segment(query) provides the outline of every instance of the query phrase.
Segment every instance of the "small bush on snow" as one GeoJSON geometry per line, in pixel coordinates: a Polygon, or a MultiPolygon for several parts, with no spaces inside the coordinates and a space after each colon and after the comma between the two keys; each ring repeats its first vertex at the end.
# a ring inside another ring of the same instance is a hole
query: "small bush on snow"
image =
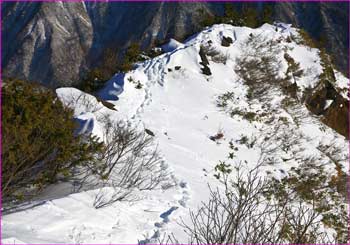
{"type": "Polygon", "coordinates": [[[104,186],[112,187],[113,193],[106,193],[102,190],[96,195],[94,203],[94,208],[101,208],[112,204],[117,201],[130,200],[133,196],[134,190],[151,190],[156,188],[168,180],[168,173],[162,166],[162,159],[159,154],[158,150],[154,143],[153,137],[144,131],[140,131],[127,125],[121,121],[113,122],[106,119],[106,123],[104,137],[104,148],[98,155],[98,162],[89,166],[93,173],[99,177],[104,186]]]}

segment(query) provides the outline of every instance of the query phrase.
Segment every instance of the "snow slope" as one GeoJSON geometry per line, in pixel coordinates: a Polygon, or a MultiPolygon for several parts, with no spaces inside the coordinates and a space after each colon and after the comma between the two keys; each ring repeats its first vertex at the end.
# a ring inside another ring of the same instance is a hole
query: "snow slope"
{"type": "MultiPolygon", "coordinates": [[[[292,35],[298,36],[297,30],[288,25],[280,24],[276,26],[266,24],[256,29],[226,25],[214,25],[188,40],[183,44],[173,41],[167,46],[169,52],[153,59],[140,63],[136,69],[124,75],[116,74],[99,93],[99,97],[115,105],[115,110],[108,109],[94,97],[73,88],[57,88],[58,97],[66,104],[73,107],[75,111],[75,117],[81,124],[81,131],[90,132],[102,138],[103,131],[102,120],[105,115],[116,121],[122,120],[143,130],[147,128],[154,133],[166,167],[176,185],[172,188],[149,191],[140,191],[136,193],[140,200],[133,202],[118,202],[106,208],[94,209],[92,204],[94,196],[98,190],[92,190],[57,198],[50,198],[20,211],[4,215],[2,221],[2,243],[22,243],[155,243],[166,234],[174,233],[180,242],[186,242],[186,235],[178,223],[181,219],[188,220],[188,210],[197,208],[202,202],[208,199],[208,184],[217,185],[217,181],[213,176],[215,165],[221,161],[228,161],[227,156],[231,152],[230,141],[235,145],[235,162],[246,162],[246,168],[255,167],[262,153],[263,139],[277,137],[272,141],[268,141],[268,147],[279,146],[284,136],[298,138],[298,144],[293,144],[289,151],[278,150],[270,156],[274,163],[264,165],[260,174],[281,178],[287,175],[292,167],[297,167],[303,163],[302,157],[317,156],[329,173],[335,172],[334,168],[318,149],[319,144],[333,144],[341,149],[341,154],[347,156],[347,143],[344,137],[323,125],[302,106],[287,110],[280,106],[284,97],[279,91],[271,90],[270,100],[265,104],[255,100],[251,101],[247,99],[248,87],[235,71],[237,67],[237,58],[248,53],[254,54],[255,50],[246,44],[251,35],[261,37],[264,42],[276,41],[279,51],[277,55],[279,71],[279,76],[284,77],[287,70],[287,64],[283,57],[285,51],[298,62],[305,72],[297,82],[298,87],[302,90],[308,87],[316,86],[317,78],[322,72],[318,51],[286,40],[292,35]],[[212,47],[228,58],[225,64],[215,62],[209,56],[209,65],[212,76],[202,75],[199,51],[201,46],[208,45],[209,39],[212,47]],[[234,108],[259,115],[259,119],[250,121],[239,115],[231,115],[217,106],[217,97],[227,92],[233,92],[234,96],[229,102],[227,108],[234,108]],[[228,48],[220,45],[223,36],[232,38],[233,42],[228,48]],[[216,142],[210,140],[210,136],[216,135],[220,131],[225,136],[216,142]],[[244,137],[256,143],[250,147],[239,141],[244,137]],[[277,126],[280,127],[279,137],[273,136],[277,126]],[[137,83],[143,84],[141,89],[136,88],[137,83]],[[304,116],[296,118],[296,111],[304,116]],[[281,124],[282,120],[287,120],[288,124],[281,124]],[[291,159],[287,163],[282,159],[291,159]],[[292,137],[284,133],[292,133],[292,137]],[[269,121],[273,116],[275,120],[269,121]]],[[[341,73],[336,73],[340,88],[346,87],[349,82],[341,73]]],[[[342,161],[343,167],[348,173],[347,161],[342,161]]]]}

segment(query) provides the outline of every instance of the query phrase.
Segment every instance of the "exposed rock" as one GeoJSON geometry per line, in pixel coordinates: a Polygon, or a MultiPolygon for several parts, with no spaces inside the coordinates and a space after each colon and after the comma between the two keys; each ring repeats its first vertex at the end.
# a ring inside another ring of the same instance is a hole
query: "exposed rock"
{"type": "Polygon", "coordinates": [[[349,107],[349,101],[342,97],[334,88],[332,84],[327,81],[322,81],[319,85],[315,90],[315,91],[310,97],[306,99],[306,105],[309,110],[313,113],[317,115],[323,116],[322,121],[327,125],[332,128],[340,134],[344,136],[349,140],[349,113],[348,115],[349,107]],[[333,100],[329,107],[326,107],[326,100],[333,100]]]}
{"type": "Polygon", "coordinates": [[[200,47],[199,55],[200,55],[201,60],[201,64],[205,66],[210,64],[209,63],[209,62],[207,58],[203,47],[200,47]]]}
{"type": "Polygon", "coordinates": [[[212,75],[210,68],[207,66],[203,66],[205,67],[201,68],[203,74],[207,75],[208,76],[212,75]]]}
{"type": "Polygon", "coordinates": [[[332,84],[327,81],[321,81],[319,85],[316,87],[314,92],[310,97],[306,99],[306,104],[309,110],[313,113],[317,115],[320,115],[324,114],[325,110],[326,100],[335,100],[338,95],[337,91],[336,91],[332,85],[332,84]]]}
{"type": "Polygon", "coordinates": [[[156,135],[151,131],[152,130],[147,129],[145,129],[145,133],[153,137],[156,135]]]}
{"type": "Polygon", "coordinates": [[[204,51],[203,47],[200,47],[199,55],[200,55],[201,60],[200,64],[204,67],[201,68],[203,74],[208,75],[208,76],[212,75],[211,71],[209,67],[209,62],[204,51]]]}
{"type": "Polygon", "coordinates": [[[327,125],[335,130],[339,133],[346,137],[346,139],[349,139],[349,101],[339,96],[337,96],[337,97],[330,106],[325,112],[322,121],[327,125]]]}
{"type": "Polygon", "coordinates": [[[115,105],[107,101],[103,100],[100,99],[96,97],[97,101],[101,102],[104,106],[112,110],[118,111],[117,110],[117,108],[116,110],[115,105]]]}
{"type": "Polygon", "coordinates": [[[233,42],[232,38],[223,36],[221,43],[221,45],[225,47],[229,47],[233,42]]]}

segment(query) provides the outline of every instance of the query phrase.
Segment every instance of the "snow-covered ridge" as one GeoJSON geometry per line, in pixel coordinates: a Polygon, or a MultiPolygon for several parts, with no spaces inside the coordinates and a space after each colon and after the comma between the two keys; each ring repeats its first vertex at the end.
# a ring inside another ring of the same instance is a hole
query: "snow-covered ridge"
{"type": "MultiPolygon", "coordinates": [[[[141,200],[135,203],[119,202],[103,209],[94,209],[92,203],[95,190],[72,194],[61,198],[48,200],[41,205],[22,211],[3,216],[2,229],[3,243],[134,243],[141,241],[153,243],[166,233],[174,233],[180,242],[186,242],[186,235],[177,223],[182,218],[188,221],[188,208],[195,209],[208,198],[207,182],[214,186],[218,182],[213,176],[213,169],[220,160],[226,160],[230,151],[230,144],[234,144],[236,149],[234,154],[236,161],[247,162],[247,168],[253,167],[262,155],[263,138],[270,137],[273,141],[268,141],[269,147],[282,145],[283,136],[298,140],[298,144],[292,144],[288,150],[277,149],[270,157],[274,164],[263,166],[261,174],[280,179],[288,175],[290,170],[303,164],[303,158],[316,156],[330,175],[335,172],[335,168],[319,150],[320,145],[330,144],[339,148],[343,156],[347,156],[347,142],[343,137],[321,123],[318,118],[311,115],[304,106],[282,107],[285,96],[278,91],[271,90],[269,100],[265,103],[249,98],[249,88],[236,71],[239,67],[237,61],[244,56],[252,55],[251,60],[257,52],[247,41],[253,38],[259,38],[264,45],[259,52],[268,52],[268,44],[272,43],[276,49],[278,76],[284,79],[289,65],[283,56],[287,53],[296,61],[304,71],[302,76],[295,80],[300,90],[316,87],[322,68],[318,50],[297,44],[293,39],[299,36],[297,29],[281,23],[274,25],[266,24],[257,29],[220,24],[208,28],[181,44],[173,40],[166,48],[169,52],[139,64],[137,68],[125,74],[116,74],[98,94],[98,97],[114,105],[115,111],[106,107],[93,96],[73,88],[61,88],[56,91],[63,103],[74,108],[75,116],[81,123],[81,131],[90,132],[102,138],[103,130],[102,118],[106,116],[115,121],[122,120],[142,130],[146,128],[153,132],[167,167],[176,183],[176,187],[166,190],[158,190],[138,192],[141,200]],[[203,61],[199,53],[202,47],[215,51],[212,56],[207,55],[211,76],[202,73],[203,61]],[[232,95],[223,109],[218,107],[218,97],[228,92],[232,95]],[[233,40],[228,47],[221,45],[224,37],[233,40]],[[224,136],[216,141],[209,139],[220,132],[224,136]],[[253,118],[244,117],[249,112],[253,118]],[[277,126],[279,129],[274,140],[277,126]],[[247,142],[242,143],[245,137],[247,142]]],[[[346,88],[350,81],[340,73],[336,72],[337,83],[340,89],[346,88]]],[[[349,172],[346,160],[341,162],[344,171],[349,172]]]]}

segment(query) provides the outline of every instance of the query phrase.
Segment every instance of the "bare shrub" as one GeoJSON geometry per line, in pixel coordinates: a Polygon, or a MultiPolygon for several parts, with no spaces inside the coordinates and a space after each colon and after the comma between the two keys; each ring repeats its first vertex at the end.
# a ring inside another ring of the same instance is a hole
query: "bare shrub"
{"type": "Polygon", "coordinates": [[[224,191],[210,189],[210,198],[208,202],[203,204],[199,211],[190,211],[190,224],[181,223],[189,237],[190,244],[258,244],[301,243],[332,242],[332,239],[328,237],[327,233],[320,229],[321,225],[320,216],[313,208],[308,206],[301,202],[293,202],[287,195],[279,198],[274,197],[268,194],[274,191],[270,182],[258,175],[258,167],[251,170],[244,174],[240,164],[236,169],[236,175],[234,179],[229,179],[228,174],[222,173],[224,177],[221,179],[224,186],[224,191]]]}
{"type": "Polygon", "coordinates": [[[106,124],[106,130],[104,134],[104,141],[105,147],[98,157],[98,163],[93,165],[88,166],[91,172],[99,177],[103,184],[103,186],[112,187],[113,191],[107,193],[101,190],[96,196],[94,206],[97,208],[104,207],[117,201],[126,200],[130,197],[134,190],[151,190],[156,188],[164,181],[168,180],[168,174],[162,165],[162,161],[157,148],[154,143],[153,138],[144,132],[140,132],[135,128],[130,127],[119,121],[113,123],[109,120],[106,124]]]}
{"type": "Polygon", "coordinates": [[[216,100],[216,106],[220,108],[226,108],[228,106],[229,102],[231,103],[235,101],[235,96],[234,92],[227,91],[227,92],[218,96],[216,100]]]}
{"type": "Polygon", "coordinates": [[[100,110],[103,106],[96,102],[93,98],[94,98],[98,99],[94,96],[84,92],[79,93],[71,92],[69,95],[68,93],[64,99],[63,97],[65,105],[70,108],[82,107],[84,108],[84,112],[89,112],[94,113],[100,110]]]}
{"type": "Polygon", "coordinates": [[[302,108],[297,99],[290,97],[286,97],[280,102],[282,102],[281,105],[284,110],[290,115],[295,125],[300,126],[300,124],[303,122],[311,121],[309,113],[302,108]]]}
{"type": "Polygon", "coordinates": [[[322,223],[335,231],[335,239],[338,244],[349,243],[348,228],[349,218],[347,214],[347,209],[346,205],[347,193],[346,188],[348,175],[343,171],[340,165],[335,165],[335,173],[329,168],[333,165],[332,160],[327,160],[322,156],[316,157],[311,155],[306,157],[302,156],[300,159],[301,164],[297,167],[293,167],[287,176],[286,176],[280,180],[274,180],[276,183],[274,190],[274,195],[286,196],[285,190],[288,189],[293,191],[295,195],[296,195],[305,202],[313,205],[313,209],[322,215],[322,223]]]}
{"type": "Polygon", "coordinates": [[[255,98],[260,99],[271,93],[273,89],[273,85],[278,85],[283,81],[278,75],[280,67],[280,63],[277,58],[277,55],[280,49],[280,47],[273,41],[268,41],[264,38],[260,36],[251,36],[247,41],[241,49],[245,51],[242,56],[236,59],[237,66],[235,70],[245,82],[249,89],[249,98],[255,98]]]}
{"type": "Polygon", "coordinates": [[[203,44],[201,47],[201,48],[206,56],[209,56],[213,62],[218,63],[226,64],[228,59],[229,59],[229,55],[228,54],[224,54],[215,48],[209,45],[204,46],[203,44]]]}
{"type": "MultiPolygon", "coordinates": [[[[229,55],[228,54],[224,54],[219,52],[216,54],[211,56],[211,60],[216,63],[219,63],[226,64],[228,59],[229,59],[229,55]]],[[[210,56],[209,53],[208,55],[210,56]]]]}
{"type": "Polygon", "coordinates": [[[350,160],[349,159],[348,155],[343,152],[343,150],[340,145],[337,144],[335,139],[333,139],[329,144],[325,144],[321,142],[319,144],[317,147],[318,150],[323,154],[332,162],[336,165],[334,166],[338,166],[342,163],[345,163],[350,160]]]}
{"type": "Polygon", "coordinates": [[[301,63],[296,62],[287,52],[286,54],[285,52],[284,57],[288,64],[288,68],[286,72],[287,76],[293,79],[293,81],[296,85],[296,81],[303,75],[304,71],[301,69],[300,64],[301,63]]]}

